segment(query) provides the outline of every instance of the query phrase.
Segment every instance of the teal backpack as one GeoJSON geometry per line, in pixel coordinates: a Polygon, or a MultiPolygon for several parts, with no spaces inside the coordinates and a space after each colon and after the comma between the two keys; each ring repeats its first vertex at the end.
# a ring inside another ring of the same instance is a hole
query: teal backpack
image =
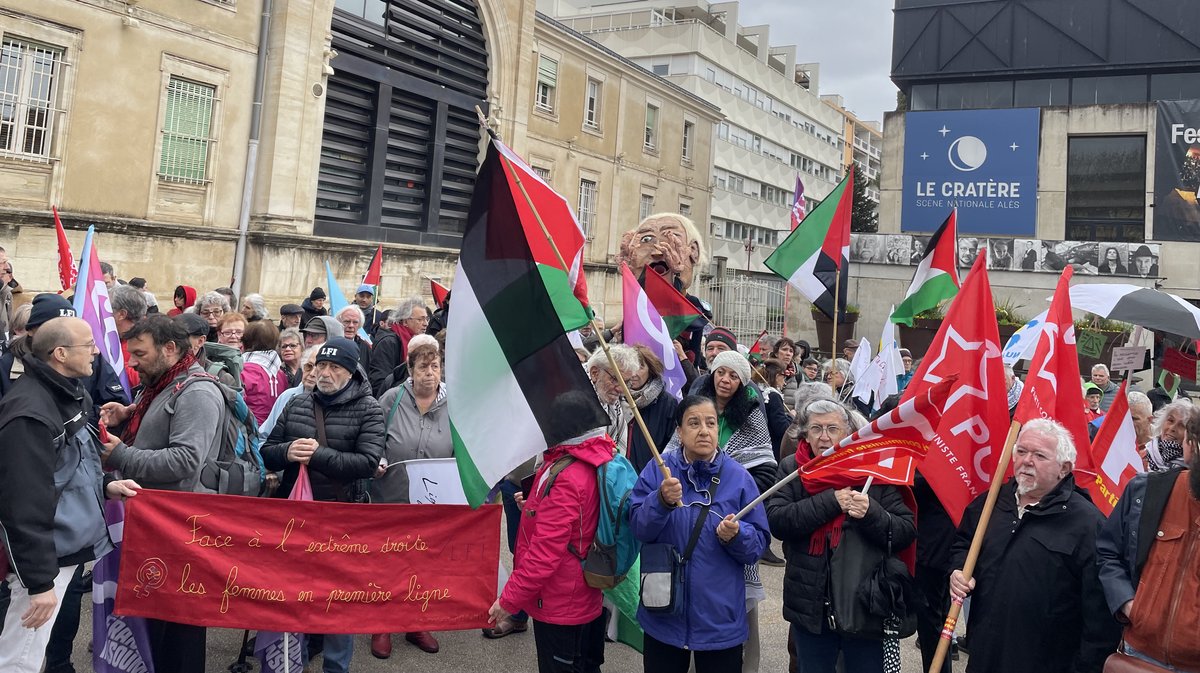
{"type": "MultiPolygon", "coordinates": [[[[581,558],[586,583],[590,586],[599,589],[611,589],[622,582],[639,555],[641,544],[634,536],[630,519],[630,496],[639,476],[634,467],[624,456],[617,455],[596,469],[599,494],[599,515],[594,542],[584,555],[572,547],[571,551],[581,558]]],[[[542,497],[548,493],[559,473],[577,459],[568,455],[557,460],[550,466],[542,497]]]]}

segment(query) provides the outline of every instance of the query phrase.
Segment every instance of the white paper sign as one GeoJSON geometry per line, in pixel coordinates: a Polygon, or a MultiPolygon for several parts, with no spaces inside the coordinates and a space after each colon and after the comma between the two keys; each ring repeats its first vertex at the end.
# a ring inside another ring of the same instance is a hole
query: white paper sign
{"type": "Polygon", "coordinates": [[[464,505],[468,504],[462,485],[455,458],[444,458],[403,461],[403,465],[409,477],[409,502],[413,504],[445,504],[464,505]]]}
{"type": "Polygon", "coordinates": [[[1132,346],[1130,347],[1115,347],[1112,351],[1112,359],[1110,369],[1113,371],[1135,371],[1141,369],[1145,360],[1146,348],[1138,346],[1132,346]]]}

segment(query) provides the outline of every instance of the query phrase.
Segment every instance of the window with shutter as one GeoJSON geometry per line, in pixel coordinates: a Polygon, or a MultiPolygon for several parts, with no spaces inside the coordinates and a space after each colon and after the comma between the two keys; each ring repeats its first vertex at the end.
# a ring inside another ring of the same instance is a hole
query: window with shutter
{"type": "Polygon", "coordinates": [[[658,126],[658,115],[659,109],[653,105],[647,105],[646,112],[644,148],[648,150],[655,150],[657,146],[658,126]]]}
{"type": "Polygon", "coordinates": [[[0,47],[0,153],[28,158],[44,159],[49,157],[55,115],[56,85],[64,50],[17,39],[5,39],[0,47]]]}
{"type": "Polygon", "coordinates": [[[207,181],[208,161],[212,141],[211,134],[213,107],[216,94],[216,87],[171,76],[168,86],[158,173],[160,177],[168,181],[192,184],[202,184],[207,181]]]}
{"type": "Polygon", "coordinates": [[[548,112],[554,112],[557,83],[558,62],[544,55],[539,55],[538,75],[535,104],[538,108],[548,112]]]}

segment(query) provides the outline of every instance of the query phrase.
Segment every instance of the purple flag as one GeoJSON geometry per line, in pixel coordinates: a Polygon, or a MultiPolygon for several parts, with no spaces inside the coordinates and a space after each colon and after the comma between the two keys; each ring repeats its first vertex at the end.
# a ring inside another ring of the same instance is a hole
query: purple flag
{"type": "Polygon", "coordinates": [[[125,367],[121,343],[95,246],[94,226],[89,228],[86,238],[75,289],[74,306],[77,315],[88,323],[91,328],[95,342],[102,356],[117,375],[128,398],[132,399],[130,382],[125,367]]]}
{"type": "Polygon", "coordinates": [[[255,647],[255,656],[260,662],[262,673],[302,673],[304,667],[302,658],[305,645],[303,634],[259,631],[256,636],[255,647]],[[287,640],[287,653],[285,666],[284,643],[285,636],[287,640]]]}
{"type": "Polygon", "coordinates": [[[644,345],[653,351],[662,361],[664,366],[663,377],[666,390],[677,399],[681,398],[686,379],[669,331],[659,313],[627,266],[622,265],[623,287],[623,340],[628,345],[644,345]]]}
{"type": "Polygon", "coordinates": [[[154,673],[154,669],[146,623],[143,618],[117,615],[113,614],[119,569],[121,540],[123,539],[124,503],[118,500],[106,500],[105,505],[105,517],[115,548],[96,562],[93,571],[93,669],[98,673],[154,673]]]}

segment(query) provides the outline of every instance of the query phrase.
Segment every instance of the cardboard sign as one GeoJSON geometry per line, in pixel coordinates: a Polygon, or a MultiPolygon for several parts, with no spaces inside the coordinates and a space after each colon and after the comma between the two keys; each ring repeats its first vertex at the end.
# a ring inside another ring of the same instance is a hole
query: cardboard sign
{"type": "Polygon", "coordinates": [[[457,630],[488,626],[487,613],[496,596],[501,507],[493,505],[476,509],[455,505],[376,505],[297,501],[144,490],[128,501],[115,612],[196,625],[283,632],[368,633],[457,630]]]}
{"type": "Polygon", "coordinates": [[[1133,346],[1126,347],[1114,347],[1112,354],[1112,358],[1110,368],[1113,371],[1134,371],[1142,369],[1145,361],[1145,357],[1147,349],[1143,347],[1133,346]]]}
{"type": "Polygon", "coordinates": [[[1101,355],[1106,342],[1106,338],[1103,333],[1090,330],[1078,330],[1076,337],[1076,348],[1079,355],[1091,358],[1099,358],[1101,355]]]}

